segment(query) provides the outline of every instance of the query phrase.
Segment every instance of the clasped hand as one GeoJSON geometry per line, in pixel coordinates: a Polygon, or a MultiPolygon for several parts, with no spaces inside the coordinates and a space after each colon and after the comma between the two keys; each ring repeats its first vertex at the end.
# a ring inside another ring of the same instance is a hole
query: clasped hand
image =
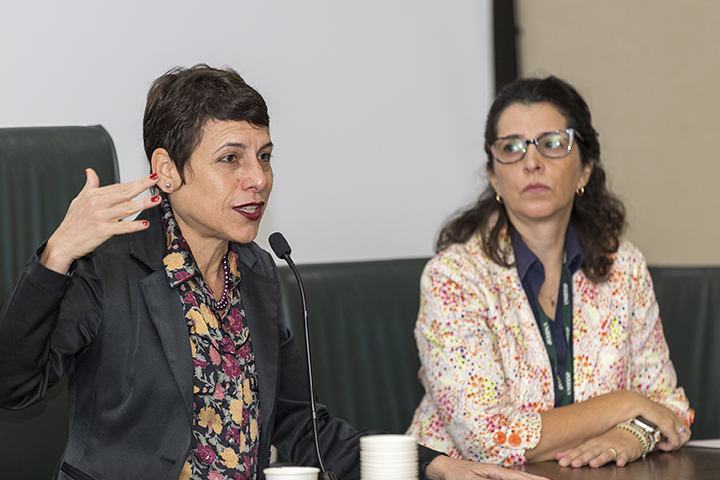
{"type": "Polygon", "coordinates": [[[643,452],[642,444],[633,434],[625,430],[614,428],[604,434],[588,441],[571,450],[558,453],[556,458],[561,466],[570,466],[577,468],[587,465],[593,468],[597,468],[613,461],[621,467],[640,458],[643,452]]]}
{"type": "MultiPolygon", "coordinates": [[[[620,468],[640,458],[643,453],[643,444],[634,434],[626,430],[618,428],[612,428],[603,434],[587,441],[573,449],[557,453],[556,459],[561,466],[571,466],[576,468],[588,465],[593,469],[614,461],[620,468]]],[[[684,420],[669,409],[657,403],[643,397],[644,403],[644,414],[659,427],[662,437],[656,447],[663,451],[671,451],[679,449],[692,436],[689,428],[685,427],[684,420]]]]}

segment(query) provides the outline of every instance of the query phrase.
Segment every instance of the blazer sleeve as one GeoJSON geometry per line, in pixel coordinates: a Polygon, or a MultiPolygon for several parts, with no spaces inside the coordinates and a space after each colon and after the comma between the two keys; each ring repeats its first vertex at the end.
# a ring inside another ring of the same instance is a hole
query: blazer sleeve
{"type": "Polygon", "coordinates": [[[29,262],[9,299],[4,306],[0,315],[0,408],[19,409],[41,401],[47,390],[61,379],[76,354],[91,342],[99,325],[98,305],[102,290],[93,280],[92,259],[83,259],[91,268],[81,273],[76,262],[66,276],[48,269],[38,261],[42,246],[29,262]]]}
{"type": "Polygon", "coordinates": [[[629,359],[630,379],[630,388],[665,406],[684,419],[688,427],[692,423],[694,415],[683,389],[677,385],[677,376],[669,354],[669,349],[665,338],[652,282],[644,257],[635,247],[627,246],[629,253],[625,258],[618,259],[632,266],[630,278],[630,295],[632,310],[630,321],[632,328],[629,338],[632,352],[629,359]]]}
{"type": "Polygon", "coordinates": [[[421,279],[421,304],[415,332],[421,363],[421,377],[429,399],[428,403],[424,400],[415,416],[419,420],[420,438],[429,439],[428,444],[452,444],[464,458],[477,461],[509,465],[525,462],[524,451],[536,447],[539,441],[541,428],[540,415],[533,404],[518,409],[518,402],[506,379],[507,374],[518,376],[517,359],[504,359],[501,353],[508,334],[501,325],[497,303],[490,305],[489,300],[493,293],[478,266],[462,254],[449,252],[435,258],[428,263],[421,279]]]}

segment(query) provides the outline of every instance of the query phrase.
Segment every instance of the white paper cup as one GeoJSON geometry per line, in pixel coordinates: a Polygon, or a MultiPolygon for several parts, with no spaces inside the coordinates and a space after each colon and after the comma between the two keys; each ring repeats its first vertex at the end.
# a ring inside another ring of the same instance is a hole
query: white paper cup
{"type": "Polygon", "coordinates": [[[319,468],[303,466],[283,466],[281,467],[275,467],[265,468],[263,471],[267,480],[318,480],[319,468]]]}
{"type": "Polygon", "coordinates": [[[407,462],[406,461],[400,462],[394,462],[391,458],[378,460],[370,460],[361,458],[360,465],[361,463],[361,467],[372,468],[380,468],[388,466],[395,468],[407,468],[418,467],[418,463],[417,459],[407,462]]]}
{"type": "Polygon", "coordinates": [[[383,469],[387,468],[393,470],[402,470],[411,471],[418,470],[418,462],[404,462],[400,463],[386,462],[369,462],[361,460],[361,471],[367,471],[374,470],[383,469]]]}
{"type": "Polygon", "coordinates": [[[405,469],[418,468],[418,463],[416,459],[415,461],[411,462],[379,462],[365,461],[361,461],[361,467],[368,468],[378,468],[391,467],[394,469],[405,469]]]}
{"type": "Polygon", "coordinates": [[[383,472],[379,473],[373,472],[369,473],[365,472],[361,472],[361,479],[364,480],[418,480],[418,472],[416,471],[412,473],[397,473],[383,472]]]}
{"type": "Polygon", "coordinates": [[[361,462],[384,463],[392,462],[393,463],[397,463],[412,462],[417,463],[418,460],[418,456],[417,452],[401,453],[396,453],[392,451],[384,452],[377,452],[375,453],[362,451],[360,456],[361,462]]]}
{"type": "Polygon", "coordinates": [[[385,435],[376,435],[364,436],[360,438],[361,449],[370,450],[381,450],[383,451],[389,448],[401,450],[406,449],[417,449],[417,442],[414,437],[407,435],[383,434],[385,435]]]}
{"type": "Polygon", "coordinates": [[[416,441],[413,437],[405,435],[391,435],[376,435],[361,437],[360,442],[360,468],[362,480],[384,480],[388,479],[399,480],[418,480],[418,446],[416,441]]]}
{"type": "Polygon", "coordinates": [[[376,475],[368,474],[361,474],[361,480],[386,480],[390,479],[395,480],[418,480],[418,474],[416,473],[411,475],[405,476],[396,476],[394,475],[390,476],[384,473],[376,475]]]}
{"type": "Polygon", "coordinates": [[[388,479],[394,479],[403,477],[413,477],[417,478],[418,474],[418,468],[404,469],[393,469],[389,468],[375,469],[361,469],[361,478],[384,477],[388,479]]]}

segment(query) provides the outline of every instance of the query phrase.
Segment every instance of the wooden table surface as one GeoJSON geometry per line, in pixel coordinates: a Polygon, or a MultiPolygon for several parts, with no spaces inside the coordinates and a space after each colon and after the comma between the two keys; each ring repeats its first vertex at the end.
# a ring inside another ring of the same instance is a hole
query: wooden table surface
{"type": "Polygon", "coordinates": [[[668,453],[657,452],[624,467],[618,467],[614,464],[595,469],[587,467],[576,469],[569,467],[560,467],[555,461],[530,464],[519,469],[555,480],[705,480],[715,480],[720,479],[720,449],[712,449],[689,447],[685,447],[676,452],[668,453]]]}

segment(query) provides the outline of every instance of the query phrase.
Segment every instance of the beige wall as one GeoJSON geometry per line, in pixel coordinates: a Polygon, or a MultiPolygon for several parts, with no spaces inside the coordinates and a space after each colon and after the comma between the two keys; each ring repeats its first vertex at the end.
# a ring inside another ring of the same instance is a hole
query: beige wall
{"type": "Polygon", "coordinates": [[[589,103],[601,141],[602,155],[612,189],[625,202],[630,226],[626,237],[640,248],[651,265],[720,265],[720,31],[720,2],[710,1],[632,0],[516,0],[521,76],[541,76],[552,74],[565,79],[576,87],[589,103]]]}

